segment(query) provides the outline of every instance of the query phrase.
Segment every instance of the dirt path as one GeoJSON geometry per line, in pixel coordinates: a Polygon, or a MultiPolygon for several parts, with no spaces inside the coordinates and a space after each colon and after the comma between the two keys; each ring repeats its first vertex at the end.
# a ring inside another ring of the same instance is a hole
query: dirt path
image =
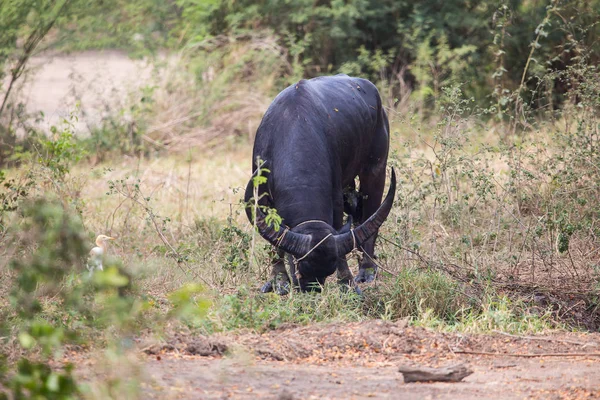
{"type": "Polygon", "coordinates": [[[160,399],[255,399],[364,399],[369,398],[392,399],[453,399],[600,398],[600,357],[592,355],[600,352],[600,334],[555,334],[535,340],[497,335],[492,336],[478,335],[444,334],[382,321],[371,321],[366,323],[320,325],[305,327],[290,327],[260,335],[254,334],[227,335],[218,337],[177,336],[167,342],[146,347],[145,371],[149,379],[142,387],[146,397],[160,399]],[[460,383],[405,383],[396,367],[401,364],[441,366],[460,362],[466,364],[475,372],[460,383]],[[584,357],[546,356],[523,358],[503,355],[493,356],[458,354],[461,350],[504,354],[545,353],[587,353],[584,357]]]}
{"type": "Polygon", "coordinates": [[[107,115],[116,115],[128,102],[127,96],[140,88],[151,83],[152,66],[143,60],[132,60],[125,52],[107,50],[105,51],[90,51],[56,55],[42,55],[32,58],[30,65],[32,71],[25,80],[19,99],[25,103],[29,112],[37,114],[42,111],[43,116],[37,123],[40,128],[47,129],[52,125],[57,125],[79,107],[78,120],[75,124],[75,128],[78,133],[87,134],[89,126],[97,125],[107,115]]]}
{"type": "Polygon", "coordinates": [[[457,358],[469,364],[474,373],[460,383],[416,383],[404,384],[395,364],[367,367],[354,367],[332,364],[325,365],[293,364],[284,362],[264,361],[240,362],[228,359],[173,358],[167,357],[160,360],[148,360],[146,368],[152,383],[143,385],[148,398],[163,399],[251,399],[255,398],[276,399],[363,399],[371,398],[388,399],[473,399],[492,398],[496,399],[551,398],[600,398],[600,363],[592,361],[541,359],[515,360],[511,358],[498,358],[487,360],[470,357],[457,358]]]}

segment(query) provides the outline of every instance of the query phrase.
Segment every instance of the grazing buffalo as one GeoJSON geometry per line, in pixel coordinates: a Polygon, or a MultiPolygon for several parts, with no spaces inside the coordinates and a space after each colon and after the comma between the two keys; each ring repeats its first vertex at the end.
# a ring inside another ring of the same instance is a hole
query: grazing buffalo
{"type": "MultiPolygon", "coordinates": [[[[253,173],[258,169],[257,159],[265,163],[261,167],[267,169],[267,182],[258,186],[259,204],[275,209],[284,222],[278,231],[265,221],[266,214],[258,208],[256,222],[260,235],[277,248],[278,257],[273,268],[273,280],[279,283],[275,290],[284,294],[288,289],[289,283],[283,259],[284,252],[289,255],[293,282],[303,290],[320,287],[327,277],[337,271],[339,281],[351,285],[355,282],[368,282],[374,279],[376,270],[374,247],[378,230],[389,214],[394,199],[396,179],[392,168],[389,192],[382,204],[389,144],[389,123],[376,87],[368,80],[340,75],[300,81],[282,91],[268,108],[257,131],[253,151],[253,173]],[[363,254],[358,276],[353,280],[345,256],[357,247],[363,254]],[[356,190],[355,179],[358,175],[360,187],[356,190]],[[350,216],[344,226],[344,211],[350,216]],[[353,219],[356,226],[352,228],[353,219]]],[[[252,178],[246,187],[245,200],[250,204],[254,194],[252,178]]],[[[260,289],[264,292],[273,290],[273,284],[269,282],[260,289]]],[[[247,207],[248,218],[253,221],[252,210],[247,207]]]]}

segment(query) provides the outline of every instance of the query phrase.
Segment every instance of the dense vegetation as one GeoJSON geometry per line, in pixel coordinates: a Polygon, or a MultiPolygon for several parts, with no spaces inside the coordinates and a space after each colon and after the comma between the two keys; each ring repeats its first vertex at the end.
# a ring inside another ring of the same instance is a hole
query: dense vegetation
{"type": "Polygon", "coordinates": [[[288,67],[282,74],[295,76],[342,72],[367,76],[374,80],[400,81],[430,108],[445,86],[461,84],[465,93],[476,98],[480,105],[496,105],[503,111],[518,100],[507,94],[516,92],[535,108],[561,105],[568,87],[558,79],[543,80],[548,74],[565,70],[585,57],[590,65],[598,64],[600,27],[598,23],[600,4],[597,0],[557,1],[506,0],[454,1],[313,1],[147,0],[107,0],[99,2],[84,0],[39,1],[25,0],[8,0],[1,5],[0,67],[8,61],[20,60],[53,27],[53,40],[43,45],[73,50],[97,48],[126,48],[137,54],[162,48],[178,49],[186,47],[205,48],[211,44],[247,40],[268,36],[273,37],[288,67]],[[18,37],[27,41],[16,47],[18,37]]]}
{"type": "Polygon", "coordinates": [[[229,0],[5,0],[0,3],[0,272],[0,308],[2,353],[18,373],[0,378],[0,398],[5,395],[115,397],[128,383],[120,377],[93,387],[78,385],[70,367],[58,368],[53,364],[66,344],[106,348],[111,363],[130,346],[130,337],[147,328],[155,333],[184,328],[205,334],[241,328],[263,331],[287,323],[409,318],[415,325],[474,332],[498,330],[517,333],[572,327],[597,330],[600,326],[600,117],[600,1],[524,1],[229,0]],[[245,219],[238,189],[247,183],[251,139],[264,111],[275,93],[299,78],[340,72],[366,76],[380,88],[392,127],[391,165],[395,166],[400,182],[395,205],[378,242],[381,268],[377,284],[367,287],[362,299],[331,284],[322,295],[260,296],[256,289],[268,275],[269,251],[245,219]],[[101,121],[84,132],[76,132],[78,109],[47,132],[35,124],[36,116],[19,97],[32,57],[46,49],[60,53],[92,49],[119,49],[153,61],[155,79],[106,112],[101,121]],[[86,253],[97,233],[109,233],[119,238],[116,254],[103,273],[84,274],[86,253]]]}

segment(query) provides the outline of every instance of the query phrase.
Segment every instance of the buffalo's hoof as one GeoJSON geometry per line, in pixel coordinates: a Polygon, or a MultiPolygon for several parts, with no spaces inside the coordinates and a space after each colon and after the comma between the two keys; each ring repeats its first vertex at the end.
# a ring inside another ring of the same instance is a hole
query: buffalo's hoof
{"type": "Polygon", "coordinates": [[[356,283],[369,283],[374,281],[375,279],[375,269],[373,268],[367,268],[363,269],[360,269],[358,274],[354,279],[356,283]]]}
{"type": "Polygon", "coordinates": [[[271,281],[267,281],[269,282],[264,283],[260,290],[261,293],[269,293],[273,291],[273,285],[271,281]]]}
{"type": "Polygon", "coordinates": [[[289,281],[276,281],[275,286],[275,292],[279,295],[285,295],[289,294],[290,290],[290,285],[289,281]]]}
{"type": "Polygon", "coordinates": [[[354,288],[355,291],[358,296],[362,297],[363,295],[363,293],[359,286],[355,285],[354,288]]]}
{"type": "Polygon", "coordinates": [[[362,297],[362,291],[359,287],[359,286],[355,284],[352,278],[350,278],[350,280],[343,279],[338,281],[338,284],[341,285],[341,292],[346,293],[352,290],[357,294],[362,297]]]}
{"type": "Polygon", "coordinates": [[[263,284],[263,285],[260,289],[260,293],[267,293],[274,292],[279,295],[285,295],[289,294],[290,290],[290,282],[281,280],[276,280],[275,283],[273,281],[269,281],[263,284]]]}

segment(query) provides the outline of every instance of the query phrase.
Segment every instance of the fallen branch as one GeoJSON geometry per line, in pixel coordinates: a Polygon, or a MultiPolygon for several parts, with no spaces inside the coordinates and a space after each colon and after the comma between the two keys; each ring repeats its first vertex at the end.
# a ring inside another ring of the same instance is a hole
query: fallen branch
{"type": "Polygon", "coordinates": [[[454,353],[459,354],[494,356],[517,357],[529,358],[544,357],[600,357],[600,353],[524,353],[520,354],[514,353],[505,353],[483,352],[473,351],[455,350],[454,353]]]}
{"type": "Polygon", "coordinates": [[[401,366],[399,368],[399,372],[403,374],[404,380],[405,383],[416,382],[459,382],[466,377],[472,374],[474,372],[462,364],[438,368],[423,367],[401,366]]]}
{"type": "Polygon", "coordinates": [[[510,337],[525,340],[532,340],[552,342],[570,344],[588,347],[589,346],[597,346],[598,344],[594,342],[583,342],[551,338],[545,337],[525,336],[515,335],[495,330],[492,332],[499,334],[510,337]]]}

